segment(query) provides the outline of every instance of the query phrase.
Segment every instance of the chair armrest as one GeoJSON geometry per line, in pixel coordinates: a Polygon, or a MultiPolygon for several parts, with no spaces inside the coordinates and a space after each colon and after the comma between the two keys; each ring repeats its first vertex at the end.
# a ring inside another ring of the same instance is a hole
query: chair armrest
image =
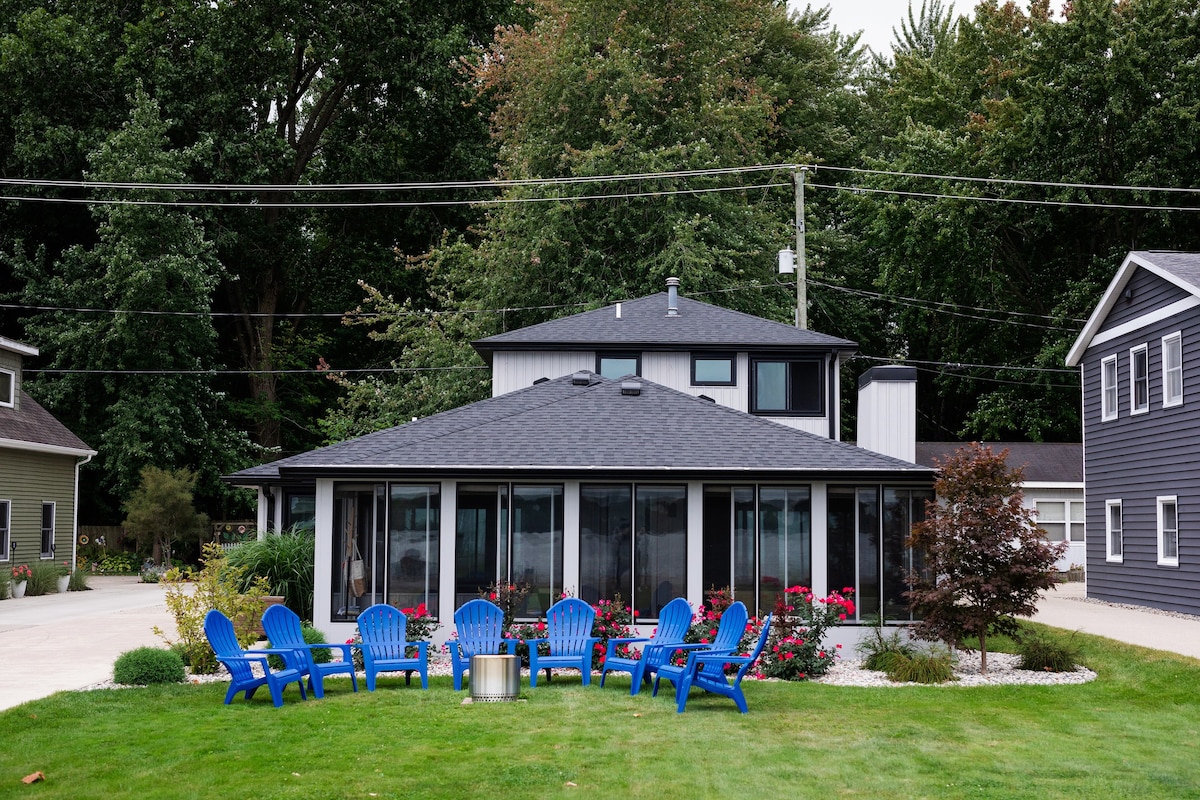
{"type": "Polygon", "coordinates": [[[750,656],[743,656],[725,655],[713,653],[693,653],[689,655],[689,661],[694,661],[697,666],[706,663],[717,663],[726,665],[731,664],[740,664],[747,663],[751,660],[750,656]]]}
{"type": "Polygon", "coordinates": [[[315,644],[306,644],[305,647],[310,651],[318,649],[338,649],[342,651],[343,655],[343,660],[348,661],[352,660],[352,652],[351,648],[357,645],[333,643],[317,643],[315,644]]]}
{"type": "Polygon", "coordinates": [[[419,641],[417,642],[405,642],[405,649],[412,646],[416,646],[418,650],[417,658],[424,659],[428,659],[428,651],[429,641],[419,641]]]}
{"type": "Polygon", "coordinates": [[[626,644],[638,642],[651,642],[651,637],[614,637],[607,640],[610,644],[626,644]]]}
{"type": "Polygon", "coordinates": [[[549,638],[539,638],[533,639],[524,640],[525,644],[529,645],[531,648],[535,647],[540,644],[549,642],[549,638]]]}

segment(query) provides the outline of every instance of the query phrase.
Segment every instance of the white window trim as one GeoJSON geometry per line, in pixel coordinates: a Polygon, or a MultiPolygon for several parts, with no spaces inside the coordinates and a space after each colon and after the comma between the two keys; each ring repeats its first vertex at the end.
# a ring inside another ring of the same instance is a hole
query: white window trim
{"type": "Polygon", "coordinates": [[[11,560],[11,501],[7,499],[0,499],[0,523],[3,523],[0,535],[0,562],[7,562],[11,560]]]}
{"type": "Polygon", "coordinates": [[[1112,421],[1118,418],[1119,395],[1118,382],[1117,356],[1115,354],[1101,359],[1101,395],[1102,421],[1112,421]],[[1112,365],[1113,384],[1110,386],[1107,381],[1108,369],[1108,364],[1112,365]],[[1110,389],[1113,397],[1112,407],[1110,409],[1108,401],[1110,389]]]}
{"type": "Polygon", "coordinates": [[[1105,549],[1106,562],[1123,563],[1123,516],[1119,532],[1122,538],[1121,545],[1121,552],[1117,554],[1112,553],[1113,548],[1112,545],[1113,529],[1111,525],[1112,517],[1112,507],[1118,508],[1118,513],[1121,514],[1121,509],[1122,501],[1118,499],[1116,500],[1106,500],[1105,505],[1105,526],[1106,530],[1105,549]]]}
{"type": "Polygon", "coordinates": [[[1148,346],[1144,344],[1130,348],[1129,354],[1130,376],[1130,415],[1139,415],[1148,413],[1150,405],[1150,391],[1148,346]],[[1146,400],[1144,405],[1139,407],[1136,400],[1137,386],[1135,360],[1139,354],[1145,355],[1146,363],[1145,379],[1146,389],[1146,400]]]}
{"type": "Polygon", "coordinates": [[[15,372],[7,369],[0,368],[0,374],[7,375],[9,379],[9,394],[7,398],[0,396],[0,407],[4,407],[11,408],[15,407],[15,403],[17,387],[16,382],[17,380],[15,372]]]}
{"type": "Polygon", "coordinates": [[[1179,549],[1179,512],[1177,496],[1160,496],[1156,498],[1157,514],[1157,533],[1158,565],[1163,566],[1177,567],[1179,563],[1178,553],[1179,549]],[[1175,555],[1171,557],[1164,556],[1164,517],[1163,510],[1166,503],[1175,506],[1175,555]]]}
{"type": "Polygon", "coordinates": [[[1183,378],[1183,357],[1181,331],[1177,331],[1162,337],[1162,362],[1163,400],[1162,404],[1163,408],[1181,406],[1184,401],[1183,378]],[[1170,342],[1177,342],[1179,353],[1179,394],[1177,398],[1170,397],[1168,390],[1168,360],[1167,356],[1168,346],[1170,342]]]}

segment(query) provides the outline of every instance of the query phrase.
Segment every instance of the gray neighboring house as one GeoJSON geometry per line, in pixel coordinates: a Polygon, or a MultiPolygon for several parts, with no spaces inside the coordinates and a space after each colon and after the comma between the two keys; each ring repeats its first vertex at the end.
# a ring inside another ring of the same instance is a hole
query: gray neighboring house
{"type": "MultiPolygon", "coordinates": [[[[1055,565],[1059,571],[1067,571],[1073,566],[1085,566],[1087,557],[1085,530],[1084,467],[1083,444],[1073,443],[980,442],[996,453],[1008,450],[1006,463],[1010,468],[1021,467],[1024,473],[1023,505],[1037,512],[1037,524],[1045,530],[1051,542],[1068,542],[1068,549],[1055,565]]],[[[966,442],[916,442],[916,463],[931,467],[946,460],[966,442]]]]}
{"type": "Polygon", "coordinates": [[[663,604],[679,595],[698,605],[710,587],[729,586],[753,611],[768,612],[782,588],[801,583],[818,592],[854,587],[861,622],[881,611],[891,619],[907,619],[903,576],[911,561],[903,541],[932,493],[933,470],[899,458],[836,441],[837,364],[853,343],[679,297],[673,285],[668,292],[485,339],[475,345],[494,368],[495,397],[367,436],[235,473],[225,480],[260,491],[259,528],[311,523],[317,536],[315,624],[332,635],[350,634],[358,610],[378,601],[409,608],[424,603],[449,631],[454,609],[494,581],[523,581],[532,588],[524,614],[535,618],[565,590],[590,601],[621,596],[636,609],[636,623],[652,627],[663,604]]]}
{"type": "Polygon", "coordinates": [[[1188,394],[1200,373],[1200,253],[1133,251],[1126,258],[1068,354],[1066,364],[1082,369],[1087,525],[1092,532],[1087,548],[1088,596],[1194,614],[1200,613],[1200,460],[1200,401],[1188,394]]]}
{"type": "Polygon", "coordinates": [[[52,560],[74,564],[77,534],[78,468],[96,454],[90,448],[22,390],[24,358],[38,356],[38,349],[0,336],[0,562],[7,562],[6,567],[52,560]]]}

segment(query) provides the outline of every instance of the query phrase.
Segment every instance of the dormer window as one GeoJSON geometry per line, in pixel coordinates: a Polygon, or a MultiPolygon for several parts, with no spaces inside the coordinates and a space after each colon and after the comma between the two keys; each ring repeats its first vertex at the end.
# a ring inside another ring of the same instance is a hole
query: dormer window
{"type": "Polygon", "coordinates": [[[752,360],[751,371],[753,381],[751,411],[757,414],[788,416],[820,416],[824,414],[824,397],[823,364],[820,359],[771,359],[764,358],[752,360]]]}
{"type": "Polygon", "coordinates": [[[596,372],[607,379],[616,379],[630,375],[641,376],[640,367],[640,353],[598,353],[596,372]]]}
{"type": "Polygon", "coordinates": [[[4,369],[0,369],[0,407],[15,407],[15,373],[4,369]]]}

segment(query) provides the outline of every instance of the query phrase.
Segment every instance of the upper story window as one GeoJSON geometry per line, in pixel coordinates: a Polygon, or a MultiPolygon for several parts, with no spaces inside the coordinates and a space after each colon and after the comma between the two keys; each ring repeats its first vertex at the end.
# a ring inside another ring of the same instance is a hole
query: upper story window
{"type": "Polygon", "coordinates": [[[1143,344],[1130,349],[1130,388],[1131,414],[1138,414],[1147,412],[1149,408],[1149,383],[1148,350],[1147,345],[1143,344]]]}
{"type": "Polygon", "coordinates": [[[1183,373],[1181,332],[1176,332],[1162,338],[1163,399],[1163,407],[1177,406],[1183,404],[1183,373]]]}
{"type": "Polygon", "coordinates": [[[1118,413],[1117,356],[1113,355],[1103,359],[1101,363],[1101,385],[1102,419],[1106,421],[1117,419],[1118,413]]]}
{"type": "Polygon", "coordinates": [[[1123,562],[1122,508],[1121,500],[1106,500],[1106,507],[1106,560],[1110,562],[1123,562]]]}
{"type": "Polygon", "coordinates": [[[692,355],[692,385],[714,385],[731,386],[736,385],[736,364],[734,356],[712,355],[692,355]]]}
{"type": "Polygon", "coordinates": [[[824,386],[822,361],[818,359],[763,359],[752,359],[751,370],[753,384],[751,388],[751,412],[759,414],[819,416],[824,413],[824,386]]]}
{"type": "Polygon", "coordinates": [[[15,373],[4,369],[0,369],[0,406],[7,407],[13,407],[15,404],[15,373]]]}
{"type": "Polygon", "coordinates": [[[596,372],[607,379],[615,379],[630,375],[640,376],[640,353],[598,353],[596,372]]]}

